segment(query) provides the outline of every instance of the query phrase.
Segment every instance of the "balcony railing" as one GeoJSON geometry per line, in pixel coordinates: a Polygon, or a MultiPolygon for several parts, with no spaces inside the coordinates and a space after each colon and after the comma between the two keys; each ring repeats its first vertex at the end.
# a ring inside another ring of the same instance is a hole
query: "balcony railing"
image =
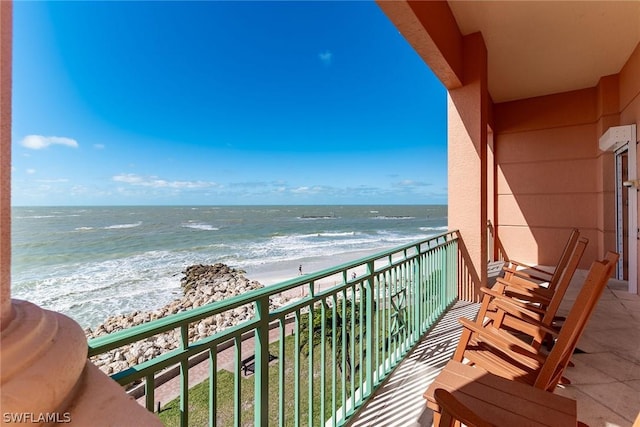
{"type": "Polygon", "coordinates": [[[158,374],[173,366],[179,366],[180,389],[179,424],[183,426],[205,423],[193,413],[194,397],[190,403],[189,361],[199,356],[209,360],[208,396],[204,411],[209,425],[343,425],[354,415],[420,338],[456,299],[458,278],[458,242],[456,233],[449,232],[355,261],[290,280],[94,339],[89,342],[90,358],[171,330],[179,330],[180,347],[113,375],[113,379],[123,386],[143,382],[147,410],[153,411],[155,383],[158,374]],[[210,319],[248,304],[255,304],[255,316],[203,339],[193,340],[189,330],[202,319],[210,319]],[[233,354],[233,369],[223,370],[218,356],[223,349],[233,354]],[[281,307],[270,306],[270,298],[284,293],[297,296],[281,307]]]}

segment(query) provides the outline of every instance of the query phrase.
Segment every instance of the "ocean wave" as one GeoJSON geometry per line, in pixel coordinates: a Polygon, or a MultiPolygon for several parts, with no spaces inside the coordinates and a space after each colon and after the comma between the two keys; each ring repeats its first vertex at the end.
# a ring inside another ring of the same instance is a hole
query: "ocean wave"
{"type": "Polygon", "coordinates": [[[72,317],[83,326],[93,326],[102,321],[108,316],[138,310],[147,310],[162,306],[175,298],[180,289],[181,272],[188,265],[210,262],[204,255],[189,252],[185,253],[161,250],[146,252],[127,257],[104,261],[69,264],[51,267],[45,276],[36,276],[29,272],[15,277],[13,292],[16,297],[27,299],[46,308],[62,312],[72,317]]]}
{"type": "Polygon", "coordinates": [[[448,230],[448,226],[439,226],[437,227],[419,227],[420,230],[425,231],[444,231],[448,230]]]}
{"type": "Polygon", "coordinates": [[[39,219],[56,218],[77,217],[82,216],[79,214],[67,214],[60,212],[54,212],[53,214],[43,215],[37,215],[15,216],[14,219],[39,219]]]}
{"type": "Polygon", "coordinates": [[[321,220],[330,219],[334,220],[339,218],[333,215],[302,215],[304,216],[296,217],[300,220],[321,220]]]}
{"type": "Polygon", "coordinates": [[[317,236],[320,237],[338,237],[351,236],[355,236],[356,232],[354,231],[350,231],[352,232],[330,232],[318,233],[317,236]]]}
{"type": "Polygon", "coordinates": [[[401,220],[414,219],[417,217],[413,216],[412,216],[392,215],[384,215],[380,216],[377,216],[373,217],[374,219],[389,220],[401,220]]]}
{"type": "MultiPolygon", "coordinates": [[[[14,245],[14,261],[18,264],[12,271],[12,294],[53,310],[64,312],[86,326],[97,324],[110,315],[138,310],[148,310],[161,306],[181,293],[179,282],[185,267],[194,264],[211,264],[220,262],[249,271],[255,265],[260,271],[281,268],[280,261],[291,262],[293,275],[297,273],[298,264],[304,264],[305,271],[311,271],[312,260],[323,258],[329,264],[337,265],[342,255],[350,253],[375,253],[426,238],[447,230],[446,219],[425,218],[422,210],[401,209],[341,208],[330,215],[304,216],[309,213],[330,213],[329,209],[310,210],[306,208],[228,208],[202,207],[197,209],[181,207],[164,209],[128,208],[91,209],[79,219],[22,220],[14,245]],[[42,224],[42,231],[32,224],[42,224]]],[[[18,210],[16,215],[56,217],[58,209],[18,210]]],[[[62,213],[79,213],[74,209],[62,213]]]]}
{"type": "Polygon", "coordinates": [[[143,223],[140,221],[136,223],[122,224],[117,224],[103,227],[103,229],[123,229],[134,228],[139,226],[143,223]]]}
{"type": "Polygon", "coordinates": [[[249,244],[234,254],[229,253],[229,262],[243,263],[251,265],[262,265],[272,262],[279,262],[311,257],[325,257],[347,252],[365,250],[382,250],[428,237],[429,233],[418,233],[406,234],[390,232],[381,230],[371,234],[358,232],[327,232],[303,234],[277,235],[266,241],[249,244]]]}
{"type": "Polygon", "coordinates": [[[199,230],[210,231],[217,231],[220,229],[217,227],[215,227],[209,224],[203,223],[184,223],[180,225],[184,228],[190,228],[199,230]]]}

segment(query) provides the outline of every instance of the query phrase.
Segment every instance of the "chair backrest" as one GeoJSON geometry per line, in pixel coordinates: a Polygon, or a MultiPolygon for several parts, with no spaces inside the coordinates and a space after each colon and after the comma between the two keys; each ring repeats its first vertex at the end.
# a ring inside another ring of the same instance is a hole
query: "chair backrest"
{"type": "Polygon", "coordinates": [[[580,232],[577,228],[573,228],[571,233],[566,243],[560,258],[558,261],[556,268],[549,282],[549,288],[553,290],[558,284],[571,258],[571,256],[575,251],[578,240],[580,236],[580,232]]]}
{"type": "MultiPolygon", "coordinates": [[[[575,273],[588,243],[588,239],[583,237],[579,239],[564,271],[552,296],[551,301],[546,308],[545,314],[541,321],[546,325],[551,325],[555,317],[566,292],[575,273]]],[[[532,346],[539,348],[546,334],[541,329],[533,338],[532,346]]]]}
{"type": "MultiPolygon", "coordinates": [[[[545,308],[545,313],[540,320],[547,326],[551,325],[578,266],[586,249],[588,242],[587,238],[582,237],[577,242],[569,260],[562,274],[555,291],[552,295],[551,300],[545,308]]],[[[537,329],[533,334],[531,344],[536,348],[540,347],[545,337],[546,333],[541,329],[537,329]]],[[[484,295],[477,319],[485,316],[491,300],[489,295],[484,295]]],[[[502,283],[498,282],[494,288],[499,293],[506,292],[509,296],[509,288],[502,283]]],[[[493,325],[499,328],[502,324],[504,319],[501,314],[500,309],[498,309],[498,314],[494,319],[493,325]]]]}
{"type": "Polygon", "coordinates": [[[492,427],[492,424],[483,419],[458,400],[450,393],[442,388],[438,388],[434,392],[435,399],[441,409],[440,421],[436,427],[454,427],[457,420],[469,427],[492,427]]]}
{"type": "Polygon", "coordinates": [[[560,379],[576,347],[578,341],[607,283],[612,270],[618,259],[619,255],[613,252],[608,252],[606,258],[602,261],[596,261],[592,264],[587,277],[568,315],[553,347],[537,376],[534,386],[549,391],[553,391],[560,379]]]}
{"type": "MultiPolygon", "coordinates": [[[[548,288],[553,291],[557,286],[564,272],[571,257],[575,250],[577,244],[580,237],[579,229],[575,228],[572,230],[553,272],[554,273],[544,272],[551,277],[548,279],[548,288]]],[[[526,278],[528,276],[537,280],[543,280],[542,277],[537,277],[536,271],[532,274],[524,273],[526,278]]],[[[511,280],[514,273],[507,271],[504,277],[507,281],[511,280]]],[[[535,270],[544,271],[534,267],[529,267],[535,270]]]]}

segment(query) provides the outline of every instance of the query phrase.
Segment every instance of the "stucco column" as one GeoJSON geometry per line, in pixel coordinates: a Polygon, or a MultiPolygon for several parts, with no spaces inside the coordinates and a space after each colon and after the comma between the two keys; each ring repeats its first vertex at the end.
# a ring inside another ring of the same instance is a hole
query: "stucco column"
{"type": "Polygon", "coordinates": [[[459,295],[461,299],[477,301],[480,287],[487,283],[487,133],[489,100],[487,86],[487,51],[480,32],[463,37],[463,87],[449,90],[448,103],[448,212],[449,229],[459,229],[461,238],[460,245],[461,250],[459,282],[459,295]]]}
{"type": "Polygon", "coordinates": [[[0,8],[0,331],[7,325],[12,315],[11,304],[11,280],[10,275],[11,253],[11,226],[10,222],[11,190],[11,71],[12,64],[11,57],[12,11],[12,2],[0,1],[0,8]]]}
{"type": "Polygon", "coordinates": [[[144,409],[125,393],[121,387],[101,372],[87,360],[87,342],[83,330],[76,322],[62,314],[43,309],[29,302],[11,299],[11,143],[12,1],[2,0],[0,4],[0,291],[0,349],[0,423],[21,426],[69,424],[81,426],[92,425],[96,426],[119,425],[161,426],[159,419],[144,409]]]}

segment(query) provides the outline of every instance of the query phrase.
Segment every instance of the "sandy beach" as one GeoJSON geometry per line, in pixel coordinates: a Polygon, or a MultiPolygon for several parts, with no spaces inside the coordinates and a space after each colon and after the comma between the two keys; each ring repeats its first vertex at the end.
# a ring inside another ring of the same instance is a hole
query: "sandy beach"
{"type": "MultiPolygon", "coordinates": [[[[251,267],[246,269],[246,276],[252,280],[256,280],[265,286],[273,285],[300,276],[299,267],[302,266],[302,274],[306,275],[354,261],[380,252],[382,250],[362,250],[343,253],[322,257],[310,257],[294,260],[274,262],[272,261],[267,264],[251,267]]],[[[359,267],[352,270],[358,275],[364,274],[364,267],[359,267]]],[[[322,285],[334,284],[332,278],[327,278],[322,281],[322,285]]]]}

